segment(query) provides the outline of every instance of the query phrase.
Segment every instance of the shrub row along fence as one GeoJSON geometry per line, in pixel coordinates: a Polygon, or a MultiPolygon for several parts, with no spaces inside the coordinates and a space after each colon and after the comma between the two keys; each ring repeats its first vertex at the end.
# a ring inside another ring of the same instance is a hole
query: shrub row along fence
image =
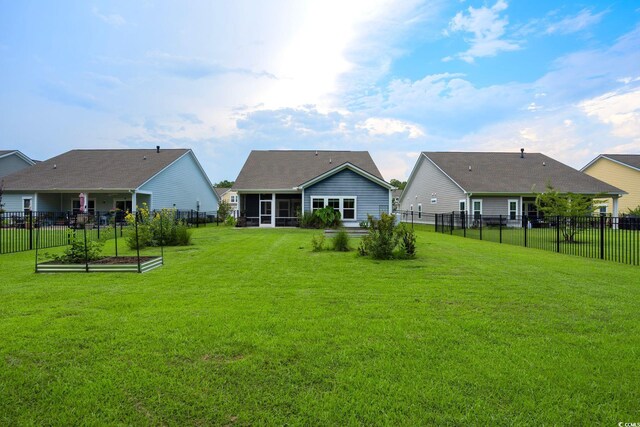
{"type": "MultiPolygon", "coordinates": [[[[18,211],[16,212],[0,212],[0,254],[21,252],[35,249],[37,236],[39,249],[69,245],[76,230],[87,230],[87,239],[94,240],[113,237],[114,233],[118,233],[119,237],[123,237],[123,229],[126,225],[124,212],[96,212],[92,214],[79,214],[70,212],[18,211]]],[[[221,222],[216,212],[203,212],[192,210],[176,210],[175,221],[180,221],[192,227],[199,227],[221,222]]]]}
{"type": "Polygon", "coordinates": [[[549,217],[542,219],[537,217],[501,215],[497,216],[477,215],[472,216],[454,212],[447,214],[434,214],[434,225],[437,232],[489,241],[545,250],[590,258],[601,259],[633,265],[640,265],[640,218],[630,217],[610,217],[600,216],[572,217],[549,217]]]}

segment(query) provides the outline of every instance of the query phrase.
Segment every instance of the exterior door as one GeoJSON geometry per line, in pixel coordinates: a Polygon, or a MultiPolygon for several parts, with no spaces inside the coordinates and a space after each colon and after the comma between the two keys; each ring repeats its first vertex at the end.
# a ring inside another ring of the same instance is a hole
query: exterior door
{"type": "Polygon", "coordinates": [[[272,226],[272,200],[260,200],[260,226],[268,227],[272,226]]]}

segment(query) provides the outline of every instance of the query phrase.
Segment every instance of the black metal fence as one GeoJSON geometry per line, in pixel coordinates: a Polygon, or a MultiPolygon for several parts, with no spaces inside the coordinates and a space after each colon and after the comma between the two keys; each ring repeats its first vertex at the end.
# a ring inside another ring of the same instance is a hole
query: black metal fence
{"type": "Polygon", "coordinates": [[[594,258],[634,265],[640,265],[640,218],[630,217],[613,217],[599,216],[542,218],[538,217],[502,215],[495,216],[481,215],[468,215],[457,212],[443,214],[435,214],[435,230],[442,233],[551,251],[590,258],[594,258]]]}
{"type": "MultiPolygon", "coordinates": [[[[119,237],[123,237],[123,228],[126,227],[125,213],[120,211],[97,212],[90,214],[67,212],[58,212],[30,211],[24,211],[4,212],[0,213],[0,254],[12,253],[33,250],[36,246],[36,237],[39,249],[68,245],[77,229],[87,230],[88,239],[110,238],[115,232],[119,233],[119,237]]],[[[176,210],[175,221],[181,221],[192,227],[199,227],[214,223],[218,225],[221,221],[216,212],[204,212],[193,210],[176,210]]]]}

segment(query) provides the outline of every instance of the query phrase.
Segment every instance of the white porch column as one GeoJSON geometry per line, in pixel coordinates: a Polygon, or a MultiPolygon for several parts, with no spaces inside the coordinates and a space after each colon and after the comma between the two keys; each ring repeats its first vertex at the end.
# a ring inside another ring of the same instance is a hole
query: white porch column
{"type": "Polygon", "coordinates": [[[36,192],[35,191],[33,200],[32,211],[38,212],[38,193],[36,192]]]}
{"type": "MultiPolygon", "coordinates": [[[[89,214],[89,208],[88,210],[89,202],[89,193],[87,192],[85,192],[85,198],[84,202],[85,204],[83,208],[83,212],[86,214],[89,214]]],[[[95,206],[94,207],[95,209],[95,206]]]]}
{"type": "Polygon", "coordinates": [[[137,199],[135,191],[134,190],[131,194],[132,206],[132,210],[133,212],[137,212],[137,199]]]}
{"type": "MultiPolygon", "coordinates": [[[[619,215],[618,197],[617,195],[612,198],[612,216],[616,219],[619,215]]],[[[612,227],[615,229],[619,228],[618,227],[618,220],[613,220],[612,223],[612,227]]]]}
{"type": "Polygon", "coordinates": [[[271,223],[273,227],[275,227],[276,221],[276,194],[274,193],[272,193],[272,202],[271,223]]]}

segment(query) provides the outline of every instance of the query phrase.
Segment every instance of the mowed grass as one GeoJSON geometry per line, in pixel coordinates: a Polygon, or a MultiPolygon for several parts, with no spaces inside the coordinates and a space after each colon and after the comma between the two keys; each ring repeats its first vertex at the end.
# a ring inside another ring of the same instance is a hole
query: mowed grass
{"type": "Polygon", "coordinates": [[[193,246],[165,250],[166,265],[147,274],[33,274],[34,252],[0,256],[0,425],[119,425],[336,425],[515,424],[615,424],[640,420],[640,309],[639,268],[418,230],[418,259],[380,262],[359,258],[354,253],[312,252],[310,241],[316,230],[258,230],[209,227],[194,230],[193,246]]]}

